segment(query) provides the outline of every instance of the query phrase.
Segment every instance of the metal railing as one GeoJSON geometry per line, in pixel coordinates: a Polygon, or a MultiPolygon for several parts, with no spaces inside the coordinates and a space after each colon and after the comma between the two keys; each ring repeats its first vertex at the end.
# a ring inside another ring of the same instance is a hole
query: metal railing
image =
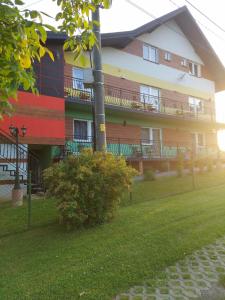
{"type": "MultiPolygon", "coordinates": [[[[40,163],[38,158],[35,154],[28,150],[28,146],[25,144],[19,144],[18,148],[19,158],[18,156],[20,178],[21,182],[27,182],[28,171],[31,170],[32,172],[32,184],[41,184],[41,180],[42,176],[41,177],[40,163]]],[[[16,152],[16,143],[13,137],[8,134],[4,130],[0,129],[0,164],[2,171],[7,172],[10,176],[15,177],[16,152]]]]}
{"type": "MultiPolygon", "coordinates": [[[[180,99],[179,101],[172,99],[164,97],[160,97],[120,88],[113,86],[105,85],[105,104],[109,106],[116,106],[124,109],[128,109],[134,111],[142,111],[151,113],[156,114],[163,114],[176,116],[178,118],[195,119],[200,120],[211,121],[215,121],[215,110],[211,102],[206,100],[203,100],[196,105],[190,103],[186,100],[180,99]]],[[[64,87],[65,97],[71,100],[77,100],[92,101],[92,93],[90,87],[89,89],[85,88],[82,80],[75,78],[66,76],[64,79],[64,87]]]]}
{"type": "MultiPolygon", "coordinates": [[[[204,146],[193,146],[191,141],[180,141],[179,143],[175,141],[169,141],[138,139],[107,137],[107,151],[112,153],[117,156],[122,156],[128,159],[137,159],[153,160],[176,159],[181,152],[183,155],[184,159],[188,160],[193,155],[197,158],[206,157],[210,156],[216,159],[218,156],[218,146],[215,144],[204,146]]],[[[54,155],[55,157],[62,158],[70,154],[79,155],[83,149],[94,149],[94,138],[90,136],[82,136],[74,138],[74,136],[67,136],[65,146],[56,148],[54,155]]]]}

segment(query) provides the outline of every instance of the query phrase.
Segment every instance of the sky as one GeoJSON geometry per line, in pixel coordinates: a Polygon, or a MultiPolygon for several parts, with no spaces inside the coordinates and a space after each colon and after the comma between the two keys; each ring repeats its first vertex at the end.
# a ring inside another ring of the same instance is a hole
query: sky
{"type": "MultiPolygon", "coordinates": [[[[213,24],[194,8],[185,0],[159,0],[155,1],[151,0],[112,0],[112,7],[108,10],[101,10],[101,32],[110,32],[130,30],[140,26],[152,20],[178,8],[179,7],[186,5],[190,11],[220,59],[225,67],[225,20],[224,16],[225,6],[225,1],[217,0],[188,0],[195,6],[217,24],[221,29],[213,24]],[[135,4],[143,8],[143,11],[139,10],[135,5],[135,4]]],[[[24,8],[35,9],[45,12],[53,17],[59,10],[55,2],[51,0],[24,0],[25,4],[24,8]]],[[[216,93],[217,120],[225,123],[225,92],[216,93]]],[[[55,25],[54,20],[46,17],[45,21],[55,25]]],[[[220,138],[220,143],[224,141],[223,147],[225,150],[225,133],[224,136],[220,138]]]]}

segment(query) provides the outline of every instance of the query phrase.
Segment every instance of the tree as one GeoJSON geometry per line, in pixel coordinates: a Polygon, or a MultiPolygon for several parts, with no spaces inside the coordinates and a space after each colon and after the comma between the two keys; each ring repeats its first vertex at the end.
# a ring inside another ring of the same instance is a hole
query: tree
{"type": "Polygon", "coordinates": [[[56,21],[61,21],[61,25],[57,29],[47,24],[43,23],[42,18],[43,12],[40,12],[21,8],[24,3],[20,0],[1,0],[0,3],[0,119],[6,113],[11,110],[11,104],[9,98],[17,99],[17,92],[20,87],[26,90],[30,90],[34,93],[38,92],[35,86],[35,79],[32,64],[35,60],[39,61],[46,53],[54,60],[53,54],[48,49],[45,45],[47,37],[47,30],[64,32],[69,36],[65,42],[64,49],[69,49],[74,52],[74,60],[82,55],[82,52],[92,48],[96,42],[96,38],[92,31],[93,23],[90,19],[90,13],[96,9],[97,5],[107,8],[109,7],[109,0],[51,0],[56,1],[61,10],[55,17],[56,21]]]}

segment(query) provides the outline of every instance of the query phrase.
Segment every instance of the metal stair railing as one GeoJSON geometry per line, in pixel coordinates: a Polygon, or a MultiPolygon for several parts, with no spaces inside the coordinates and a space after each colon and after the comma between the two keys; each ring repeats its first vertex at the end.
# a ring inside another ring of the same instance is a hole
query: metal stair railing
{"type": "MultiPolygon", "coordinates": [[[[20,175],[23,175],[23,180],[27,180],[28,171],[31,170],[32,172],[32,183],[36,184],[40,184],[42,183],[41,176],[40,165],[38,157],[35,154],[28,150],[27,146],[23,145],[24,144],[19,144],[18,146],[19,158],[18,156],[19,163],[19,167],[20,175]]],[[[14,170],[9,170],[8,165],[13,166],[11,167],[15,168],[16,156],[16,143],[13,137],[11,136],[2,129],[0,127],[0,163],[1,165],[5,165],[6,167],[2,167],[6,170],[5,171],[9,171],[11,176],[14,176],[15,174],[14,170]]]]}

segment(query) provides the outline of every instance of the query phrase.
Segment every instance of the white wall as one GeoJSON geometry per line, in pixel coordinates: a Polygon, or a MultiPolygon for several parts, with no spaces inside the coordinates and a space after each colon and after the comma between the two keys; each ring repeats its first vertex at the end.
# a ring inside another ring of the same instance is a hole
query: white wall
{"type": "Polygon", "coordinates": [[[196,53],[190,42],[186,37],[180,28],[173,19],[170,21],[162,25],[155,30],[151,33],[147,33],[140,36],[137,39],[152,45],[169,51],[183,57],[191,60],[198,63],[203,64],[202,60],[201,59],[196,53]]]}
{"type": "Polygon", "coordinates": [[[159,87],[160,88],[175,90],[182,92],[181,90],[183,89],[185,93],[195,96],[206,98],[210,98],[214,96],[215,91],[215,87],[214,82],[203,78],[198,78],[181,71],[165,65],[152,63],[149,61],[145,60],[141,57],[136,56],[114,48],[106,47],[108,48],[103,48],[103,64],[108,65],[108,73],[110,73],[110,65],[115,74],[115,68],[120,77],[127,77],[132,76],[136,78],[135,81],[140,82],[143,80],[141,76],[145,76],[149,82],[143,82],[143,83],[159,87]]]}

